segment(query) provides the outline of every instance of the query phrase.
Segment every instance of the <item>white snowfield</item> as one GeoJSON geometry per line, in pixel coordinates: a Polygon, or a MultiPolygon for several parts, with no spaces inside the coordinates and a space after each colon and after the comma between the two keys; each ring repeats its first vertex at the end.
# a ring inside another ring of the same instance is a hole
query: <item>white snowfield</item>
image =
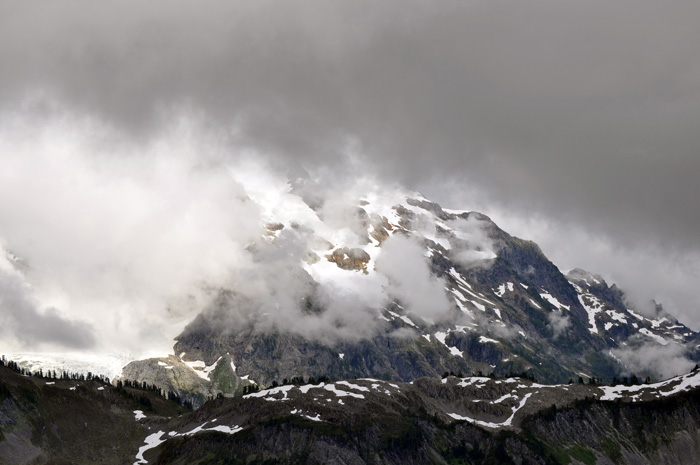
{"type": "Polygon", "coordinates": [[[668,341],[661,336],[658,335],[651,332],[649,329],[645,328],[641,328],[640,330],[639,328],[639,333],[643,334],[648,337],[654,340],[658,343],[662,345],[668,345],[669,343],[668,341]]]}
{"type": "Polygon", "coordinates": [[[291,390],[297,386],[291,385],[285,385],[249,394],[242,397],[245,398],[263,398],[266,400],[274,401],[279,400],[288,400],[287,393],[291,390]],[[271,397],[281,393],[284,396],[280,399],[278,399],[271,397]]]}
{"type": "Polygon", "coordinates": [[[234,434],[244,429],[236,425],[231,427],[224,425],[218,425],[208,428],[204,427],[209,423],[213,423],[217,420],[215,418],[214,420],[205,422],[189,431],[183,433],[179,433],[172,431],[169,434],[170,437],[187,436],[193,435],[200,432],[208,432],[212,431],[221,432],[229,434],[234,434]]]}

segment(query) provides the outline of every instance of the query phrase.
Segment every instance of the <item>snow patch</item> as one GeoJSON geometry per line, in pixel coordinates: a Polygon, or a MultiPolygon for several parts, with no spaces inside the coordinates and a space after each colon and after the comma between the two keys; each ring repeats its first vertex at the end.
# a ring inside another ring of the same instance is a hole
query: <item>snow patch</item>
{"type": "Polygon", "coordinates": [[[147,451],[156,447],[165,442],[165,439],[161,439],[162,435],[166,433],[163,431],[159,431],[156,433],[154,433],[146,437],[145,441],[145,445],[140,447],[138,452],[136,456],[136,462],[134,462],[134,465],[141,464],[146,464],[149,462],[143,458],[143,454],[147,451]]]}
{"type": "Polygon", "coordinates": [[[617,321],[623,324],[627,324],[627,319],[624,314],[617,312],[614,310],[607,310],[606,313],[612,320],[617,321]]]}
{"type": "Polygon", "coordinates": [[[287,393],[296,386],[290,385],[286,385],[284,386],[280,386],[273,388],[261,391],[243,396],[244,399],[253,398],[266,398],[266,400],[277,400],[279,399],[268,398],[268,396],[272,396],[280,393],[283,394],[283,398],[278,400],[288,400],[287,393]]]}
{"type": "Polygon", "coordinates": [[[351,383],[347,381],[339,381],[335,384],[340,384],[348,387],[352,389],[358,390],[364,392],[368,392],[369,388],[361,386],[351,383]]]}
{"type": "Polygon", "coordinates": [[[446,332],[436,332],[433,336],[444,345],[447,345],[445,341],[447,334],[446,332]]]}
{"type": "Polygon", "coordinates": [[[583,294],[585,295],[578,294],[579,301],[588,314],[589,320],[589,331],[594,334],[598,334],[598,329],[596,325],[595,316],[599,312],[603,311],[603,305],[601,301],[596,297],[590,294],[583,294]],[[586,303],[586,298],[591,304],[586,303]]]}
{"type": "Polygon", "coordinates": [[[332,392],[338,397],[346,397],[348,396],[363,399],[365,398],[364,395],[342,390],[336,388],[334,384],[328,384],[324,386],[325,391],[326,390],[332,392]]]}
{"type": "Polygon", "coordinates": [[[213,427],[206,430],[207,431],[216,431],[229,434],[234,434],[243,430],[243,428],[239,426],[230,427],[228,426],[223,425],[219,425],[214,427],[213,427]]]}
{"type": "Polygon", "coordinates": [[[665,346],[669,344],[669,341],[658,335],[653,333],[649,329],[645,328],[640,328],[639,332],[653,339],[658,343],[665,346]]]}
{"type": "Polygon", "coordinates": [[[449,416],[457,420],[467,421],[470,423],[478,425],[484,427],[495,429],[508,426],[512,426],[512,422],[516,413],[525,405],[527,401],[532,395],[532,393],[528,393],[522,399],[517,407],[512,407],[512,413],[508,419],[501,423],[486,422],[478,420],[468,417],[459,415],[455,413],[448,413],[449,416]]]}
{"type": "Polygon", "coordinates": [[[546,292],[539,294],[541,298],[542,298],[561,311],[563,309],[570,310],[570,306],[562,304],[553,296],[550,294],[546,292]]]}
{"type": "Polygon", "coordinates": [[[636,318],[641,321],[644,321],[646,318],[633,311],[632,309],[627,309],[628,314],[629,313],[636,318]]]}
{"type": "Polygon", "coordinates": [[[457,348],[455,347],[448,347],[448,348],[450,352],[453,356],[457,356],[464,357],[463,352],[457,348]]]}
{"type": "Polygon", "coordinates": [[[471,289],[471,285],[467,283],[455,269],[453,266],[448,273],[459,283],[471,289]]]}

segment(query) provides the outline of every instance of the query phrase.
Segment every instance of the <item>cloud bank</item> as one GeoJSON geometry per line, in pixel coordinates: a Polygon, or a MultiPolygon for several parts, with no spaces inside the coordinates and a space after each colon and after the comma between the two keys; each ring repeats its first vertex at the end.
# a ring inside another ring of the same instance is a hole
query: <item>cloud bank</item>
{"type": "Polygon", "coordinates": [[[547,215],[585,221],[613,235],[658,240],[662,238],[694,247],[698,225],[698,143],[694,129],[700,126],[700,50],[700,33],[695,23],[700,7],[692,2],[675,2],[661,10],[654,1],[584,2],[541,1],[534,5],[521,2],[447,1],[436,5],[413,0],[381,2],[293,1],[281,5],[268,1],[210,2],[206,9],[185,1],[123,2],[72,1],[69,5],[45,5],[41,16],[31,4],[4,6],[0,23],[0,57],[6,65],[0,80],[0,105],[15,110],[26,95],[50,95],[83,112],[119,125],[136,137],[146,138],[180,106],[189,107],[226,128],[236,125],[242,138],[265,152],[314,164],[329,160],[342,165],[348,144],[357,146],[361,159],[386,176],[395,176],[432,196],[448,180],[476,185],[491,197],[514,207],[536,208],[547,215]]]}
{"type": "MultiPolygon", "coordinates": [[[[183,122],[141,145],[120,144],[118,135],[90,120],[75,119],[68,116],[40,124],[34,119],[4,117],[0,126],[0,227],[6,246],[26,264],[23,274],[35,286],[34,295],[47,308],[70,309],[76,319],[98,321],[101,328],[99,343],[144,347],[148,340],[157,340],[169,324],[176,324],[201,304],[206,295],[199,288],[220,286],[228,282],[231,270],[246,266],[250,259],[244,247],[260,234],[258,207],[246,197],[245,190],[233,180],[208,137],[193,129],[193,123],[183,122]],[[109,341],[112,334],[121,341],[109,341]]],[[[18,334],[26,334],[30,319],[27,313],[18,334]]]]}
{"type": "Polygon", "coordinates": [[[623,348],[612,351],[613,356],[620,360],[627,368],[627,374],[647,375],[651,374],[659,379],[665,379],[682,374],[688,373],[694,367],[695,363],[688,359],[684,348],[674,343],[670,343],[666,345],[660,345],[654,342],[649,342],[633,348],[623,348]]]}

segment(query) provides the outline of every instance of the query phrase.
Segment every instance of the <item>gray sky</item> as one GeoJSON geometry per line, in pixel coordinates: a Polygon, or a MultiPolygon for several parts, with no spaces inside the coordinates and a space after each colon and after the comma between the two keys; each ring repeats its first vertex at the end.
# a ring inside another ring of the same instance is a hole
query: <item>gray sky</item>
{"type": "Polygon", "coordinates": [[[700,328],[700,302],[693,291],[700,282],[700,184],[696,179],[700,172],[700,3],[689,1],[461,1],[257,1],[243,2],[132,1],[0,2],[0,110],[4,115],[20,113],[29,121],[41,122],[71,115],[117,128],[121,144],[147,142],[184,115],[195,118],[206,128],[220,135],[219,143],[245,145],[268,155],[275,164],[300,163],[310,169],[341,166],[349,175],[371,171],[418,189],[448,207],[482,210],[513,234],[536,240],[561,268],[584,266],[631,290],[638,302],[659,297],[696,328],[700,328]]]}

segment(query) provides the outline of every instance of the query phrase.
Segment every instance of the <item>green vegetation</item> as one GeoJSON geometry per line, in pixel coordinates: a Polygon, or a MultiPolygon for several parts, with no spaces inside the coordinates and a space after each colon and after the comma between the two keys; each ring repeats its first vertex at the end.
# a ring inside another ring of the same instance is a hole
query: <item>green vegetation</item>
{"type": "Polygon", "coordinates": [[[621,450],[620,444],[612,439],[608,437],[603,439],[602,444],[603,451],[606,456],[616,463],[622,463],[623,457],[621,450]]]}
{"type": "Polygon", "coordinates": [[[587,465],[596,465],[596,455],[588,449],[576,444],[574,444],[566,451],[570,456],[572,458],[587,465]]]}

